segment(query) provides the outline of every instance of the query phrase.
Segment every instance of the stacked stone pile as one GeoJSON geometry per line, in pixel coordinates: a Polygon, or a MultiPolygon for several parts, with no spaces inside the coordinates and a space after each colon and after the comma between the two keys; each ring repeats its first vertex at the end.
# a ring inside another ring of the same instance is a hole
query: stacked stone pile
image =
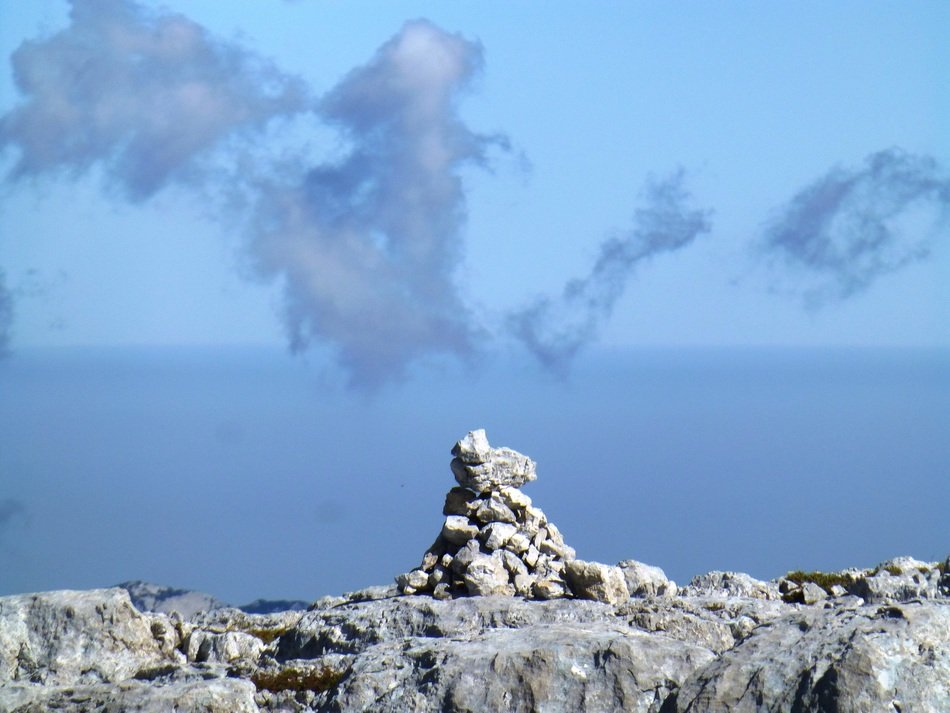
{"type": "Polygon", "coordinates": [[[439,536],[425,554],[419,567],[396,578],[398,587],[403,594],[430,593],[437,599],[446,599],[460,595],[518,595],[526,598],[551,599],[572,595],[565,568],[575,557],[575,551],[565,543],[559,530],[519,487],[536,479],[536,464],[530,458],[509,448],[491,448],[483,429],[469,433],[454,446],[451,468],[458,485],[447,492],[443,513],[446,517],[439,536]]]}

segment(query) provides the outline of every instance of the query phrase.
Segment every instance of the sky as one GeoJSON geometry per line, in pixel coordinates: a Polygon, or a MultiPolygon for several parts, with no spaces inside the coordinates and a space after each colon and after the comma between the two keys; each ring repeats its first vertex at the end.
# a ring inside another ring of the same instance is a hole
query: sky
{"type": "MultiPolygon", "coordinates": [[[[677,403],[681,424],[695,418],[697,398],[715,396],[739,422],[760,407],[780,421],[794,413],[820,413],[809,428],[816,439],[836,416],[824,404],[844,353],[857,360],[847,392],[852,414],[876,414],[898,429],[929,415],[915,436],[893,441],[889,458],[925,448],[917,477],[948,506],[940,475],[950,463],[932,430],[947,424],[947,351],[950,347],[950,154],[950,8],[939,2],[587,4],[408,2],[47,0],[0,2],[0,400],[0,479],[0,545],[10,558],[37,559],[23,543],[53,516],[35,482],[65,482],[64,465],[36,455],[68,413],[87,413],[86,389],[102,388],[101,429],[118,429],[129,413],[173,427],[162,398],[147,389],[158,368],[168,388],[214,399],[245,392],[240,418],[208,413],[211,443],[257,442],[247,414],[282,404],[265,389],[240,386],[248,378],[307,399],[300,441],[335,447],[342,462],[358,456],[366,439],[431,464],[467,429],[498,423],[504,443],[544,461],[550,444],[602,442],[597,420],[546,422],[528,396],[560,413],[598,411],[638,420],[603,384],[620,378],[625,394],[668,358],[681,370],[658,379],[673,391],[692,383],[692,396],[656,393],[640,407],[677,403]],[[180,353],[229,352],[229,386],[200,387],[213,378],[180,353]],[[420,416],[411,434],[392,435],[390,415],[419,409],[451,410],[451,417],[420,416]],[[789,367],[788,350],[822,362],[820,380],[789,367]],[[775,396],[783,379],[807,379],[793,409],[775,396]],[[325,427],[330,411],[362,414],[329,441],[325,427]],[[738,377],[755,403],[722,388],[738,377]],[[176,382],[154,360],[180,366],[176,382]],[[694,376],[707,363],[709,387],[694,376]]],[[[2,589],[69,585],[122,575],[118,567],[90,577],[44,577],[43,566],[2,589]]],[[[136,501],[146,489],[130,469],[99,481],[118,503],[136,501]]],[[[174,460],[205,488],[196,444],[174,460]]],[[[101,455],[93,449],[73,467],[75,480],[90,479],[101,455]]],[[[225,587],[193,567],[154,573],[225,587]]],[[[246,453],[235,488],[260,479],[246,453]]],[[[278,457],[303,462],[312,449],[288,443],[278,457]]],[[[628,455],[619,441],[603,463],[612,470],[628,455]]],[[[155,448],[156,429],[145,428],[131,442],[155,448]]],[[[939,554],[949,532],[934,532],[924,546],[939,554]]],[[[267,588],[258,581],[231,590],[237,596],[267,588]]],[[[696,559],[666,564],[680,572],[703,565],[696,559]]],[[[347,481],[333,502],[344,503],[356,487],[347,481]]],[[[650,446],[665,454],[678,435],[650,446]]],[[[314,488],[288,476],[283,488],[314,488]]],[[[900,468],[878,474],[890,483],[900,468]]]]}

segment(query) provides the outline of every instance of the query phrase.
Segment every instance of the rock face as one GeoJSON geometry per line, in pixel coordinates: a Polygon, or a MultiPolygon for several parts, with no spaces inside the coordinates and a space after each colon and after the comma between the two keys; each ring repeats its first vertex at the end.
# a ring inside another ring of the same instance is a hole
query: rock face
{"type": "Polygon", "coordinates": [[[710,710],[761,711],[761,701],[770,701],[768,710],[857,712],[862,711],[950,711],[950,607],[916,601],[898,605],[819,608],[809,607],[788,614],[757,630],[750,638],[722,655],[719,659],[690,676],[664,706],[663,711],[706,711],[710,710]]]}
{"type": "Polygon", "coordinates": [[[484,430],[475,430],[454,444],[450,466],[458,485],[447,492],[443,512],[445,520],[435,541],[425,553],[419,566],[396,579],[400,592],[406,594],[430,594],[440,600],[466,595],[479,596],[505,595],[548,600],[572,595],[609,601],[608,597],[618,597],[615,587],[587,587],[574,592],[565,578],[565,564],[574,559],[575,551],[566,544],[559,530],[519,487],[537,478],[535,462],[511,448],[491,448],[484,430]]]}
{"type": "MultiPolygon", "coordinates": [[[[315,601],[310,611],[257,615],[227,608],[197,614],[191,619],[138,612],[123,589],[47,593],[0,598],[0,713],[119,711],[197,713],[315,711],[326,713],[464,713],[486,711],[566,713],[614,711],[677,713],[708,711],[950,711],[950,601],[944,596],[866,602],[855,595],[827,596],[814,605],[784,602],[766,583],[732,573],[710,573],[680,593],[630,597],[617,604],[570,598],[540,601],[508,596],[467,596],[447,600],[399,594],[393,585],[315,601]]],[[[928,575],[940,580],[944,566],[928,565],[928,575]]],[[[613,581],[617,574],[592,576],[592,580],[613,581]]]]}

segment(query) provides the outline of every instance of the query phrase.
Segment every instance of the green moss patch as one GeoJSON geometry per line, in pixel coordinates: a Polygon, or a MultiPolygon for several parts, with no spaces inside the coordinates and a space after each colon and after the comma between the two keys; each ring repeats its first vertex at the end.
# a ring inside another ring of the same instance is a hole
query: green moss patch
{"type": "Polygon", "coordinates": [[[244,629],[243,631],[261,640],[266,646],[287,632],[290,629],[279,627],[277,628],[254,628],[244,629]]]}
{"type": "Polygon", "coordinates": [[[816,584],[824,589],[827,593],[831,594],[832,587],[839,585],[846,588],[854,584],[855,580],[854,576],[850,574],[830,573],[815,571],[808,572],[799,570],[786,573],[785,579],[799,585],[809,582],[816,584]]]}
{"type": "Polygon", "coordinates": [[[336,687],[345,676],[345,672],[325,665],[325,667],[304,669],[291,667],[286,667],[276,670],[257,670],[250,678],[258,690],[266,690],[273,693],[285,691],[305,691],[322,692],[336,687]]]}

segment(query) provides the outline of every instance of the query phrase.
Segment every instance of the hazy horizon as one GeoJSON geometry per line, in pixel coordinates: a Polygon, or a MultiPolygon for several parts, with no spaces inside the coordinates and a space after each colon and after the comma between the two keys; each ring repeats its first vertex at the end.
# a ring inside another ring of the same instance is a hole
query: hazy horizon
{"type": "Polygon", "coordinates": [[[613,563],[627,557],[658,565],[681,584],[702,571],[727,568],[770,579],[789,570],[870,566],[898,554],[933,560],[948,556],[945,505],[949,501],[950,351],[905,349],[680,349],[604,350],[588,356],[566,381],[538,374],[524,358],[500,359],[477,370],[449,369],[358,399],[341,384],[329,387],[322,369],[275,349],[25,349],[0,364],[0,464],[6,500],[17,505],[0,526],[0,595],[49,589],[102,587],[133,579],[204,591],[235,604],[261,597],[309,599],[391,581],[394,575],[415,565],[440,528],[442,499],[454,482],[448,466],[450,446],[469,429],[485,427],[492,443],[518,449],[538,461],[539,480],[524,489],[561,529],[580,557],[613,563]]]}

